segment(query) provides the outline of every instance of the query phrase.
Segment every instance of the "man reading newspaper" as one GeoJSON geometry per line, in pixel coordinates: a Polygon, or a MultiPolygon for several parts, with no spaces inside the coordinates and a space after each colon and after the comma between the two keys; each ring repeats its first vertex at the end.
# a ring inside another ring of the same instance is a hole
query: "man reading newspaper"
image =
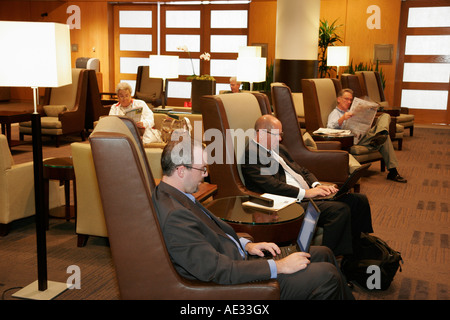
{"type": "Polygon", "coordinates": [[[350,130],[355,136],[355,144],[365,146],[370,149],[379,151],[382,155],[389,172],[387,179],[403,183],[408,181],[397,172],[398,163],[389,133],[389,126],[391,119],[389,114],[384,113],[378,117],[374,126],[371,126],[374,118],[376,114],[378,105],[376,103],[356,98],[353,101],[353,91],[350,89],[343,89],[338,94],[336,107],[329,115],[327,124],[327,128],[336,129],[343,129],[350,130]]]}

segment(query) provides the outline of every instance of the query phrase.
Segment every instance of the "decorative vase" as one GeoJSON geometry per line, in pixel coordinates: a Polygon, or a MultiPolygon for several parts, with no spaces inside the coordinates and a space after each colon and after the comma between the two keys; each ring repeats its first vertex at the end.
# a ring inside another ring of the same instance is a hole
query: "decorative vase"
{"type": "Polygon", "coordinates": [[[214,95],[216,91],[216,81],[214,80],[210,80],[192,79],[191,95],[192,109],[192,113],[201,113],[200,100],[202,96],[207,95],[214,95]]]}

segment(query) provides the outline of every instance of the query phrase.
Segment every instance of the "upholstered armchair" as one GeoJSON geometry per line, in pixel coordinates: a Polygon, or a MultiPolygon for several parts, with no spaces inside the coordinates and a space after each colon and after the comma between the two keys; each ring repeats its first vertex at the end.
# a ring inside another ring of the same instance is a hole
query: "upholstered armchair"
{"type": "MultiPolygon", "coordinates": [[[[108,236],[98,185],[96,173],[92,156],[91,145],[87,142],[76,142],[71,144],[71,149],[76,179],[77,191],[77,212],[76,231],[78,239],[77,246],[82,247],[86,245],[89,236],[106,237],[108,236]]],[[[96,126],[93,132],[100,130],[103,132],[114,132],[125,133],[134,137],[135,141],[141,141],[138,130],[134,131],[135,126],[130,119],[123,117],[109,116],[101,119],[96,126]]],[[[142,152],[146,155],[149,165],[156,179],[160,179],[162,175],[160,160],[162,152],[162,148],[142,148],[142,152]]]]}
{"type": "MultiPolygon", "coordinates": [[[[353,96],[359,98],[368,97],[363,77],[361,75],[341,74],[341,80],[342,88],[350,88],[353,92],[353,96]]],[[[403,139],[404,131],[404,127],[397,123],[398,116],[391,116],[391,121],[389,131],[390,137],[392,141],[398,141],[398,150],[402,150],[403,139]]]]}
{"type": "Polygon", "coordinates": [[[142,100],[149,104],[151,109],[160,106],[162,103],[163,79],[159,78],[149,78],[149,66],[139,66],[137,72],[136,84],[134,97],[138,99],[142,100]]]}
{"type": "MultiPolygon", "coordinates": [[[[379,73],[375,71],[362,71],[354,73],[360,77],[360,82],[363,86],[363,90],[365,90],[365,94],[374,101],[378,102],[381,106],[386,107],[390,107],[389,102],[385,99],[384,90],[382,84],[381,77],[379,73]]],[[[414,124],[414,115],[409,114],[409,109],[402,107],[400,110],[400,115],[396,116],[396,123],[410,130],[410,136],[413,136],[414,124]]]]}
{"type": "MultiPolygon", "coordinates": [[[[306,126],[308,131],[314,131],[320,128],[326,128],[329,113],[335,108],[336,104],[337,94],[341,89],[340,81],[336,79],[322,78],[324,79],[302,79],[302,85],[304,101],[306,126]]],[[[360,164],[377,161],[380,161],[381,171],[385,171],[385,164],[382,156],[380,152],[371,150],[363,146],[355,145],[350,148],[350,153],[360,164]]]]}
{"type": "Polygon", "coordinates": [[[198,299],[202,300],[213,299],[237,299],[256,300],[279,299],[280,294],[278,282],[274,280],[235,285],[220,285],[212,283],[184,279],[176,272],[170,259],[158,221],[152,200],[152,192],[154,187],[153,178],[146,175],[145,161],[132,138],[123,134],[97,131],[92,134],[90,139],[97,178],[103,206],[112,254],[119,286],[121,299],[130,299],[134,300],[145,299],[198,299]]]}
{"type": "MultiPolygon", "coordinates": [[[[323,146],[331,143],[314,142],[310,137],[308,133],[302,134],[296,118],[296,110],[290,88],[285,83],[273,83],[271,86],[273,106],[275,115],[281,122],[283,126],[284,136],[281,144],[287,147],[294,160],[302,166],[309,169],[320,180],[335,183],[342,186],[350,173],[356,168],[360,166],[359,162],[352,157],[345,151],[340,150],[340,142],[334,142],[334,147],[326,148],[323,146]],[[309,136],[305,139],[305,135],[309,136]]],[[[308,118],[306,118],[306,125],[308,130],[308,118]]]]}
{"type": "Polygon", "coordinates": [[[215,153],[218,157],[223,154],[223,158],[217,159],[209,166],[209,174],[211,182],[218,186],[216,198],[254,194],[245,187],[243,178],[238,163],[243,163],[246,141],[253,138],[253,134],[248,135],[249,129],[253,129],[256,121],[261,115],[270,113],[270,105],[267,96],[263,94],[254,92],[246,92],[244,93],[234,93],[211,96],[205,96],[201,98],[201,107],[203,118],[203,125],[205,132],[221,134],[217,141],[208,134],[205,138],[204,142],[208,145],[212,143],[217,147],[223,147],[220,149],[216,149],[215,153]],[[235,138],[230,137],[227,133],[234,132],[235,138]]]}
{"type": "MultiPolygon", "coordinates": [[[[45,93],[43,107],[43,111],[41,119],[42,135],[56,137],[56,147],[59,147],[59,140],[61,136],[73,134],[79,134],[84,142],[85,138],[85,117],[87,96],[88,74],[87,69],[72,69],[72,84],[56,88],[46,88],[45,93]]],[[[19,132],[20,138],[22,141],[25,135],[32,135],[32,130],[31,121],[19,123],[19,132]]]]}
{"type": "MultiPolygon", "coordinates": [[[[0,134],[0,236],[4,236],[8,234],[11,227],[11,222],[34,215],[35,214],[34,187],[34,177],[33,162],[29,162],[20,164],[15,164],[13,159],[5,136],[0,134]]],[[[51,180],[49,184],[49,209],[63,205],[62,201],[63,187],[59,187],[59,181],[55,181],[51,180]]]]}

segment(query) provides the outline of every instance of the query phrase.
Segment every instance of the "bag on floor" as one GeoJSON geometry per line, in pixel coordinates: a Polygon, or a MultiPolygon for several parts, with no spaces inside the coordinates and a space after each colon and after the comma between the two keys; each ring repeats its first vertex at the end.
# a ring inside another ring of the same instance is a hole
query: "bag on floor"
{"type": "Polygon", "coordinates": [[[371,290],[384,290],[388,289],[397,271],[401,269],[400,262],[403,263],[401,254],[393,249],[383,240],[375,236],[366,234],[362,234],[359,242],[354,244],[354,254],[353,258],[343,260],[341,268],[348,281],[354,281],[364,288],[371,290]]]}

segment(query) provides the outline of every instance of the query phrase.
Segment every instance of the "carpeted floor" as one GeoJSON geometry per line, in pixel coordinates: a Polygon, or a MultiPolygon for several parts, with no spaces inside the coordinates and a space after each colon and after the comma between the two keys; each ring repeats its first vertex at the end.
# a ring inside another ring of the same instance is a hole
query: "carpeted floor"
{"type": "MultiPolygon", "coordinates": [[[[375,234],[385,240],[395,249],[401,252],[404,261],[402,272],[398,272],[389,289],[385,291],[374,292],[355,287],[353,291],[356,298],[360,300],[446,300],[450,299],[449,244],[449,214],[450,130],[446,128],[416,125],[413,137],[405,136],[402,151],[396,151],[400,163],[399,172],[408,179],[408,184],[400,184],[386,180],[386,173],[381,173],[378,163],[372,165],[367,176],[362,179],[361,192],[367,195],[371,204],[375,234]]],[[[119,295],[107,239],[91,237],[84,248],[77,248],[74,221],[51,219],[49,231],[47,232],[48,280],[65,282],[72,273],[67,273],[67,268],[73,264],[81,268],[81,289],[67,290],[55,299],[60,300],[112,300],[119,299],[119,295]]],[[[33,217],[13,223],[10,234],[0,239],[0,290],[3,299],[13,300],[12,294],[37,279],[35,226],[33,217]]],[[[66,140],[60,148],[55,148],[50,140],[44,140],[44,157],[70,155],[70,141],[80,141],[75,137],[66,140]]],[[[13,148],[14,160],[18,163],[32,160],[29,144],[13,148]]]]}

